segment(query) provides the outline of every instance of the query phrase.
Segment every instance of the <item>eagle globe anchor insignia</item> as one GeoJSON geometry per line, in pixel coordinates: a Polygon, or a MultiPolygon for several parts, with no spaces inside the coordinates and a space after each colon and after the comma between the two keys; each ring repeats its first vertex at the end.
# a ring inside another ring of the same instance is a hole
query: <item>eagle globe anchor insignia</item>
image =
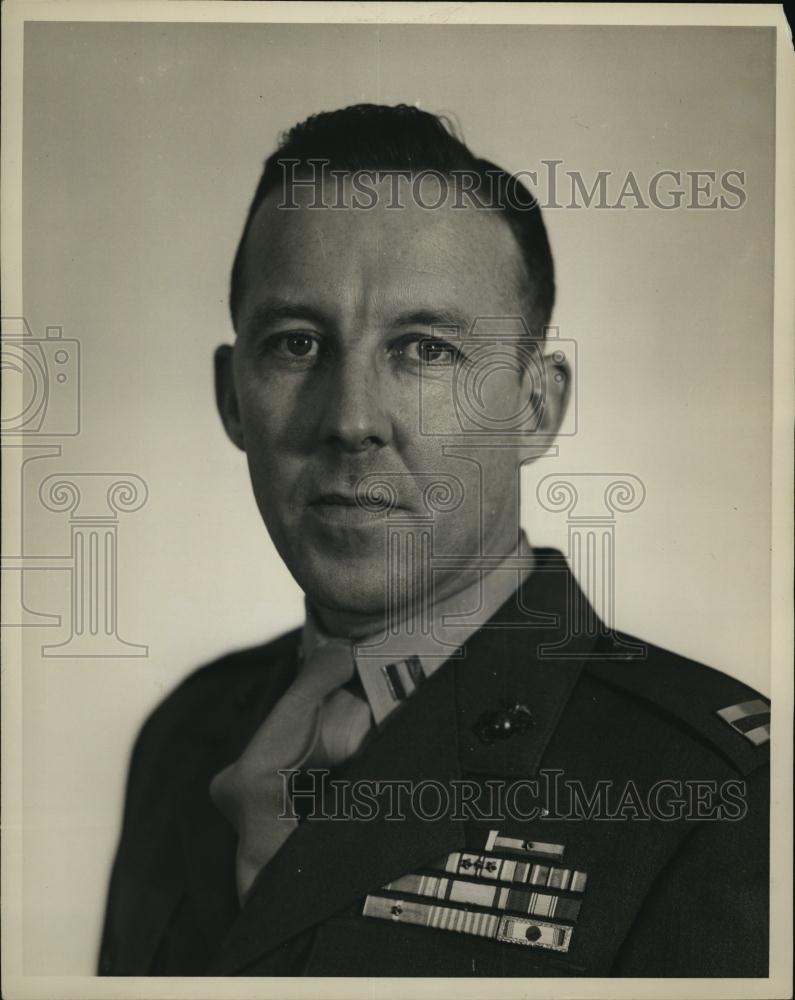
{"type": "Polygon", "coordinates": [[[491,744],[499,740],[507,740],[517,733],[527,731],[535,725],[531,712],[526,705],[516,703],[512,704],[508,701],[502,701],[499,709],[485,713],[479,717],[473,730],[483,744],[491,744]]]}

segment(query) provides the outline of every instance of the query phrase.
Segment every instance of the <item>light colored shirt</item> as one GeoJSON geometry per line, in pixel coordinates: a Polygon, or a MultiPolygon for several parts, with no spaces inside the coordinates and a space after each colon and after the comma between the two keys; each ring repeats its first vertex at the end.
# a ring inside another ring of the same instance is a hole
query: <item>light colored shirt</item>
{"type": "MultiPolygon", "coordinates": [[[[305,767],[332,767],[355,754],[373,728],[383,726],[392,714],[416,691],[420,684],[457,653],[471,635],[482,627],[523,583],[533,570],[534,558],[532,549],[523,532],[516,549],[460,591],[434,604],[428,616],[430,626],[423,631],[414,618],[390,626],[380,634],[349,644],[358,683],[338,689],[324,706],[318,739],[305,767]]],[[[302,636],[304,661],[332,638],[323,629],[307,601],[307,615],[302,636]]]]}

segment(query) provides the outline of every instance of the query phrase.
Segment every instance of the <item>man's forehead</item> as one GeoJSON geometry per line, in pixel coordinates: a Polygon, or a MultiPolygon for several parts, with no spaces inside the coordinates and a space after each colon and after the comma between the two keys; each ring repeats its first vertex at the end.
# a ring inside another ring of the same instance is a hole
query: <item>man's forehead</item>
{"type": "Polygon", "coordinates": [[[288,201],[283,190],[274,190],[264,199],[251,222],[245,246],[245,280],[248,287],[264,282],[311,279],[334,286],[358,276],[376,285],[400,292],[402,283],[423,286],[436,282],[471,290],[473,282],[489,288],[509,306],[520,296],[524,275],[521,251],[510,228],[497,212],[468,205],[458,208],[448,202],[437,208],[426,208],[404,192],[397,206],[389,181],[377,185],[380,196],[371,207],[363,207],[351,199],[350,180],[346,180],[343,195],[332,182],[326,182],[321,189],[296,188],[288,201]]]}

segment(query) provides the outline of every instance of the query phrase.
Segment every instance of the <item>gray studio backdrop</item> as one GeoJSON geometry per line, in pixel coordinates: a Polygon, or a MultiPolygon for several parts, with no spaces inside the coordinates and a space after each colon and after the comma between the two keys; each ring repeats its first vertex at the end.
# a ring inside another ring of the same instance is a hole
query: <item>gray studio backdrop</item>
{"type": "MultiPolygon", "coordinates": [[[[123,782],[132,739],[148,710],[192,668],[233,647],[263,641],[300,621],[302,597],[272,549],[250,495],[244,459],[225,439],[213,408],[211,353],[231,335],[226,303],[229,266],[261,164],[282,129],[316,111],[363,101],[411,103],[453,115],[473,149],[511,169],[544,170],[540,161],[556,159],[590,183],[602,169],[621,181],[630,169],[643,184],[658,171],[745,171],[745,204],[739,209],[603,209],[547,210],[546,218],[558,270],[559,300],[553,322],[577,350],[577,426],[558,452],[524,471],[524,521],[533,542],[567,548],[570,512],[544,509],[536,497],[540,480],[555,473],[631,474],[646,487],[642,505],[614,515],[617,623],[627,631],[718,667],[769,692],[769,583],[774,72],[772,32],[744,29],[350,26],[38,23],[25,27],[23,306],[33,339],[46,340],[46,327],[60,327],[69,379],[53,385],[48,422],[26,453],[21,550],[52,571],[25,573],[25,603],[38,617],[26,631],[23,699],[25,972],[89,973],[93,970],[107,875],[119,827],[123,782]],[[89,636],[75,641],[72,542],[89,524],[98,547],[82,570],[102,577],[94,619],[106,645],[89,636]],[[81,511],[53,479],[55,474],[81,488],[81,511]],[[79,427],[71,396],[79,374],[79,427]]],[[[57,330],[40,353],[54,379],[57,330]]]]}

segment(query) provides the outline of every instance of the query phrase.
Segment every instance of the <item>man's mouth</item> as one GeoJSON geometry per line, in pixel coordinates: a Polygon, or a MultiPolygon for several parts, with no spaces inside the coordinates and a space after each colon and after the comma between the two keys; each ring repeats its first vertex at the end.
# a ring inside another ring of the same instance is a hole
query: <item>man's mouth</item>
{"type": "Polygon", "coordinates": [[[335,491],[321,494],[312,501],[312,505],[349,506],[362,506],[356,498],[354,494],[347,494],[335,491]]]}
{"type": "Polygon", "coordinates": [[[344,492],[335,490],[319,493],[307,506],[314,516],[327,523],[351,527],[362,526],[382,521],[389,513],[407,509],[401,504],[396,502],[392,503],[380,499],[357,496],[354,492],[344,492]]]}

